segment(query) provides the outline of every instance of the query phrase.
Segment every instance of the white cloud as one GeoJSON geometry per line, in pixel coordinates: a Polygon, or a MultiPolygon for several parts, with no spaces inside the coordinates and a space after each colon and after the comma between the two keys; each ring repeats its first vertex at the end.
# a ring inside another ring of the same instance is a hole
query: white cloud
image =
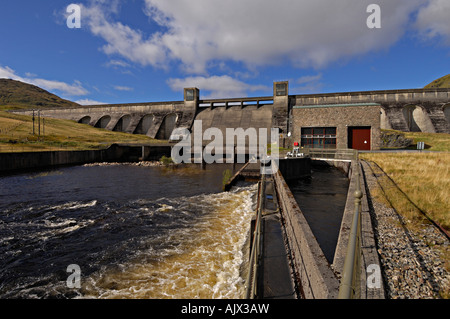
{"type": "Polygon", "coordinates": [[[335,61],[389,48],[401,37],[410,21],[410,15],[428,0],[393,1],[389,0],[378,0],[382,13],[382,29],[373,29],[367,28],[366,21],[369,15],[366,11],[367,7],[374,0],[315,0],[281,0],[277,1],[247,0],[197,0],[193,2],[182,0],[145,0],[145,13],[154,21],[160,25],[160,29],[147,32],[134,29],[120,22],[113,21],[120,11],[119,1],[115,1],[111,10],[105,0],[92,0],[90,6],[83,7],[83,19],[92,33],[104,39],[106,43],[102,49],[107,54],[116,54],[135,63],[160,67],[168,67],[173,61],[180,62],[183,69],[193,74],[208,74],[208,67],[212,62],[231,61],[244,63],[248,67],[253,67],[278,64],[288,62],[297,67],[323,67],[335,61]]]}
{"type": "Polygon", "coordinates": [[[99,105],[108,104],[106,103],[97,101],[89,99],[83,99],[75,101],[77,103],[81,105],[99,105]]]}
{"type": "Polygon", "coordinates": [[[127,63],[123,61],[119,60],[111,60],[105,64],[105,66],[110,67],[116,68],[121,67],[125,68],[130,67],[130,64],[127,63]]]}
{"type": "Polygon", "coordinates": [[[122,86],[114,86],[114,89],[120,91],[133,91],[134,89],[130,87],[122,86]]]}
{"type": "MultiPolygon", "coordinates": [[[[192,76],[184,78],[173,78],[167,81],[172,90],[181,90],[185,87],[197,86],[210,97],[241,96],[259,90],[262,86],[250,85],[229,76],[229,74],[244,80],[245,67],[253,74],[262,66],[287,64],[299,68],[323,68],[337,61],[343,61],[372,52],[386,50],[393,46],[413,25],[428,38],[442,37],[450,43],[449,0],[410,0],[406,1],[376,0],[381,9],[381,29],[368,29],[366,22],[369,15],[366,10],[373,0],[280,0],[276,1],[262,0],[197,0],[193,1],[179,0],[142,0],[145,5],[143,13],[161,27],[138,30],[120,21],[122,0],[90,0],[88,5],[82,5],[82,23],[90,32],[104,40],[102,51],[111,57],[108,67],[130,67],[131,62],[146,66],[152,66],[168,69],[176,65],[192,76]],[[210,75],[212,69],[228,75],[217,76],[210,75]],[[240,63],[244,68],[236,72],[235,63],[240,63]]],[[[315,93],[322,88],[321,73],[315,76],[303,77],[292,82],[296,90],[315,93]]]]}
{"type": "MultiPolygon", "coordinates": [[[[450,23],[448,18],[450,9],[450,0],[410,0],[406,1],[376,0],[381,9],[381,29],[369,29],[365,23],[369,15],[365,10],[374,0],[295,0],[281,0],[277,1],[261,0],[198,0],[191,2],[184,0],[142,0],[145,4],[144,13],[161,27],[157,29],[137,30],[119,21],[123,0],[90,0],[88,5],[82,5],[82,15],[83,27],[87,27],[93,34],[103,39],[106,44],[101,48],[105,54],[119,56],[126,60],[145,66],[149,65],[157,67],[168,68],[176,61],[186,71],[192,74],[208,75],[208,67],[226,64],[224,62],[239,62],[254,70],[257,66],[275,65],[287,62],[296,67],[324,67],[333,62],[347,59],[374,51],[384,50],[396,43],[409,27],[413,26],[413,15],[417,14],[417,27],[428,39],[440,36],[450,42],[450,23]]],[[[127,65],[125,61],[112,60],[110,65],[127,65]]]]}
{"type": "MultiPolygon", "coordinates": [[[[15,71],[7,66],[2,68],[0,65],[0,78],[6,78],[15,80],[34,85],[49,91],[58,91],[66,95],[71,96],[79,96],[86,95],[89,93],[82,85],[79,81],[74,81],[74,84],[68,84],[64,82],[32,77],[22,77],[17,75],[15,71]]],[[[33,74],[26,73],[29,76],[33,74]]]]}
{"type": "Polygon", "coordinates": [[[270,64],[275,65],[289,61],[296,66],[321,67],[339,59],[356,56],[368,52],[387,48],[397,41],[404,32],[409,19],[409,15],[423,0],[398,1],[382,0],[376,1],[382,7],[382,28],[375,30],[368,29],[366,23],[368,15],[366,8],[373,0],[321,0],[317,1],[301,0],[292,1],[288,0],[271,1],[251,0],[197,0],[194,5],[184,0],[146,0],[147,14],[167,30],[160,35],[160,41],[174,59],[181,60],[186,70],[196,73],[204,72],[208,62],[212,60],[228,60],[242,62],[249,66],[270,64]]]}
{"type": "Polygon", "coordinates": [[[450,0],[430,0],[427,6],[421,9],[418,14],[416,26],[418,27],[420,31],[422,36],[427,39],[433,39],[438,38],[443,40],[445,44],[450,44],[450,0]]]}
{"type": "Polygon", "coordinates": [[[298,94],[307,93],[315,93],[320,92],[324,84],[320,82],[322,78],[322,74],[320,72],[319,74],[313,75],[309,75],[303,76],[293,81],[291,85],[290,84],[290,89],[298,94]]]}
{"type": "Polygon", "coordinates": [[[87,24],[90,31],[95,35],[103,38],[107,43],[101,48],[107,55],[117,54],[131,61],[144,65],[162,66],[165,59],[165,54],[163,46],[159,43],[158,34],[152,35],[149,39],[145,39],[144,35],[141,31],[133,29],[119,22],[110,22],[111,18],[107,13],[118,10],[117,0],[113,6],[105,1],[92,1],[92,6],[82,6],[82,15],[83,23],[87,24]]]}
{"type": "Polygon", "coordinates": [[[246,96],[247,92],[263,91],[267,91],[271,92],[272,88],[262,85],[253,85],[242,82],[227,75],[221,76],[212,76],[208,77],[200,76],[184,78],[185,79],[175,78],[169,79],[167,82],[173,91],[181,91],[185,88],[190,87],[195,87],[199,88],[203,99],[212,98],[241,97],[246,96]]]}

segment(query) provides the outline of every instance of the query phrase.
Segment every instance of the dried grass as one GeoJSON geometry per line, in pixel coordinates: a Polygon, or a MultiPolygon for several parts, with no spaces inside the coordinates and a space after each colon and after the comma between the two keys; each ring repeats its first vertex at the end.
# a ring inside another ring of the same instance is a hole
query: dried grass
{"type": "Polygon", "coordinates": [[[450,202],[449,198],[450,186],[450,153],[367,153],[361,154],[361,158],[377,163],[383,170],[398,186],[398,188],[387,178],[380,180],[386,190],[389,201],[395,205],[396,210],[400,212],[408,219],[422,221],[420,210],[426,213],[427,215],[448,230],[450,229],[450,202]]]}

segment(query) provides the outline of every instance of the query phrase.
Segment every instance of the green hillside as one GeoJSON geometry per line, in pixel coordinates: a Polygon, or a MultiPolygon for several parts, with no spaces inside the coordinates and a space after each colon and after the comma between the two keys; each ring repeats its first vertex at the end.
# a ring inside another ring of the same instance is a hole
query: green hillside
{"type": "Polygon", "coordinates": [[[450,88],[450,74],[449,74],[435,80],[429,84],[424,87],[425,88],[450,88]]]}
{"type": "Polygon", "coordinates": [[[36,86],[18,81],[9,79],[0,79],[0,110],[25,109],[40,108],[40,109],[52,107],[74,107],[79,106],[77,103],[65,100],[36,86]]]}

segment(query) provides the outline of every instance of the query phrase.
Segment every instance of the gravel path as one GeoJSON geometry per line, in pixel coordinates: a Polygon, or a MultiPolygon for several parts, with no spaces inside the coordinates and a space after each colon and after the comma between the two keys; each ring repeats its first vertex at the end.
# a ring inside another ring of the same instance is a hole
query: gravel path
{"type": "MultiPolygon", "coordinates": [[[[410,227],[409,222],[405,220],[391,207],[372,199],[371,204],[371,211],[376,239],[378,252],[380,259],[387,298],[398,299],[418,299],[441,298],[450,298],[450,274],[448,269],[450,268],[448,257],[450,254],[449,239],[432,224],[423,225],[417,229],[410,227]]],[[[371,191],[378,187],[377,181],[378,171],[373,172],[367,163],[362,161],[363,168],[368,186],[371,191]]]]}

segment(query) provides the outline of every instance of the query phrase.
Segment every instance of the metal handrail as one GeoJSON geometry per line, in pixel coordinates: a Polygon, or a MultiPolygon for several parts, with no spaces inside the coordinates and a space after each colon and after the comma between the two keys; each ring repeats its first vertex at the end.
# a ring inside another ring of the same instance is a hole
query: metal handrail
{"type": "Polygon", "coordinates": [[[355,206],[349,238],[342,276],[338,297],[340,299],[345,299],[358,298],[360,291],[360,284],[359,280],[360,270],[360,263],[361,247],[360,243],[361,225],[361,218],[360,214],[361,210],[361,203],[362,193],[360,184],[359,163],[358,154],[356,151],[355,156],[356,168],[354,174],[354,178],[356,178],[356,189],[354,194],[355,200],[355,206]]]}
{"type": "Polygon", "coordinates": [[[261,230],[262,222],[261,224],[263,205],[264,195],[265,179],[265,175],[261,174],[260,188],[259,195],[259,202],[257,210],[256,217],[255,229],[253,235],[253,239],[249,263],[249,269],[247,277],[247,282],[246,299],[255,299],[257,296],[257,280],[258,270],[260,259],[260,250],[261,230]]]}
{"type": "Polygon", "coordinates": [[[355,154],[357,154],[357,150],[349,149],[317,149],[307,148],[300,151],[307,155],[311,157],[317,157],[335,159],[347,159],[349,160],[355,158],[355,154]]]}

